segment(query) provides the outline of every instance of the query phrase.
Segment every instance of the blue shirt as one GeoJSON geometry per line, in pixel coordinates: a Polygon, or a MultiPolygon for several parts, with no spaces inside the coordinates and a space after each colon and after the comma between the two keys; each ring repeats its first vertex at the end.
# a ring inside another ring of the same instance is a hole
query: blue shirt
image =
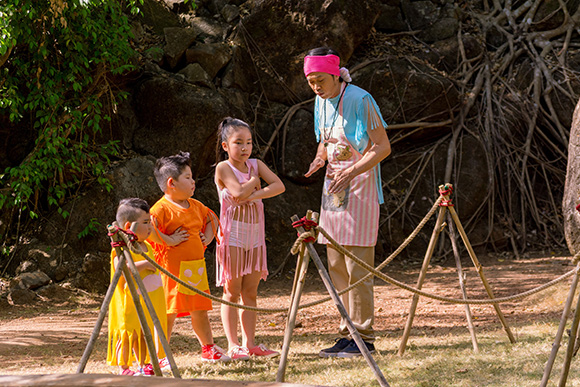
{"type": "MultiPolygon", "coordinates": [[[[362,154],[369,144],[369,140],[368,130],[373,130],[382,124],[385,129],[388,127],[382,116],[379,108],[373,97],[366,91],[355,85],[348,84],[342,97],[344,128],[344,132],[347,139],[353,148],[362,154]],[[371,110],[370,121],[368,120],[370,107],[376,112],[376,116],[371,110]]],[[[338,112],[340,95],[326,100],[318,96],[315,99],[315,110],[314,115],[315,131],[317,142],[321,142],[321,129],[323,126],[330,127],[340,123],[340,118],[338,112]]],[[[380,170],[380,163],[375,166],[377,179],[376,185],[378,194],[379,204],[384,203],[380,170]]]]}

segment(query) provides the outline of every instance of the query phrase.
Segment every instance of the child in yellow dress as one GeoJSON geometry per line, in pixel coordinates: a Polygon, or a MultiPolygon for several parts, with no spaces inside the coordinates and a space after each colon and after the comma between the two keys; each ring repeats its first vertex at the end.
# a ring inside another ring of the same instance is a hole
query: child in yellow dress
{"type": "MultiPolygon", "coordinates": [[[[120,366],[120,374],[133,376],[142,375],[154,375],[146,344],[132,297],[124,277],[121,277],[117,285],[109,307],[108,342],[107,361],[109,365],[120,366]],[[136,372],[129,368],[136,359],[139,366],[136,372]]],[[[163,364],[165,355],[158,336],[167,332],[166,304],[160,272],[140,254],[130,253],[148,293],[164,332],[157,332],[148,313],[146,313],[147,323],[154,337],[157,355],[163,361],[159,364],[166,370],[169,364],[163,364]]],[[[153,250],[151,245],[146,241],[152,230],[149,211],[149,206],[146,201],[138,198],[130,198],[121,200],[117,211],[116,220],[120,228],[133,231],[137,238],[136,243],[148,257],[153,257],[153,250]]],[[[111,279],[119,262],[114,248],[111,253],[111,279]]],[[[141,302],[146,312],[147,312],[143,299],[140,297],[141,302]]]]}

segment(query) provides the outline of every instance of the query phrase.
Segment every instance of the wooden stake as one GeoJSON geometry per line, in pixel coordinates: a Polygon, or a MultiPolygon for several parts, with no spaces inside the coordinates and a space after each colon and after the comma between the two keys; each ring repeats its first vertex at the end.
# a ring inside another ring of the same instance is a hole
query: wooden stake
{"type": "Polygon", "coordinates": [[[120,256],[115,271],[115,272],[108,288],[104,299],[96,322],[91,335],[77,369],[76,373],[83,373],[89,358],[94,348],[94,346],[99,335],[105,318],[108,312],[109,305],[113,296],[115,289],[122,274],[122,269],[121,269],[125,262],[124,256],[120,256]]]}
{"type": "MultiPolygon", "coordinates": [[[[573,301],[576,290],[578,285],[579,277],[578,270],[574,275],[571,284],[568,296],[563,310],[562,315],[557,333],[555,337],[550,356],[544,370],[544,372],[540,387],[546,387],[551,373],[552,368],[560,346],[562,337],[565,329],[571,305],[573,301]]],[[[577,267],[577,269],[580,268],[580,263],[577,267]]]]}
{"type": "MultiPolygon", "coordinates": [[[[452,219],[449,213],[447,215],[448,221],[450,238],[455,259],[456,265],[458,271],[459,283],[461,289],[462,295],[464,300],[467,299],[467,294],[464,282],[464,276],[461,263],[459,251],[457,245],[456,239],[455,232],[453,225],[452,219]]],[[[469,304],[464,304],[465,309],[468,327],[470,334],[474,351],[475,353],[479,352],[478,344],[473,324],[472,317],[469,304]]]]}
{"type": "Polygon", "coordinates": [[[567,347],[567,351],[564,365],[561,374],[560,380],[559,387],[565,387],[568,376],[569,371],[571,362],[573,355],[575,345],[575,341],[578,333],[578,329],[580,321],[580,296],[578,299],[573,321],[570,332],[569,342],[567,347]]]}
{"type": "MultiPolygon", "coordinates": [[[[280,383],[284,382],[288,356],[297,314],[304,285],[309,262],[309,253],[307,252],[304,244],[302,244],[297,262],[294,281],[294,284],[291,295],[291,303],[289,310],[280,361],[276,378],[276,382],[280,383]]],[[[307,219],[311,219],[313,214],[311,210],[308,210],[306,217],[307,219]]],[[[314,213],[314,221],[318,223],[318,213],[314,213]]]]}
{"type": "MultiPolygon", "coordinates": [[[[374,374],[381,387],[389,387],[389,385],[377,364],[376,363],[373,358],[360,335],[356,329],[345,308],[336,290],[333,285],[330,277],[312,243],[308,242],[306,245],[307,250],[316,266],[326,288],[334,302],[341,316],[345,319],[348,330],[374,374]]],[[[292,218],[293,222],[300,220],[295,214],[292,218]]],[[[303,227],[297,227],[298,231],[301,233],[305,232],[303,227]]]]}
{"type": "MultiPolygon", "coordinates": [[[[446,207],[440,207],[438,216],[424,259],[417,283],[416,288],[421,289],[425,278],[428,267],[440,233],[442,229],[443,222],[446,210],[446,207]]],[[[399,357],[403,355],[405,351],[407,342],[411,332],[414,317],[419,299],[419,295],[414,293],[407,321],[399,348],[398,353],[399,357]]]]}
{"type": "MultiPolygon", "coordinates": [[[[495,298],[492,290],[483,272],[483,268],[479,262],[471,245],[463,228],[455,210],[453,207],[448,207],[451,215],[461,237],[468,251],[470,257],[478,273],[483,284],[490,299],[494,299],[495,298]]],[[[516,341],[498,304],[493,304],[494,308],[503,327],[507,334],[509,339],[512,344],[516,342],[516,341]]]]}
{"type": "MultiPolygon", "coordinates": [[[[147,292],[147,290],[144,284],[127,248],[127,249],[123,249],[130,270],[140,291],[154,326],[158,334],[159,340],[169,362],[174,378],[181,378],[181,376],[175,362],[166,336],[156,312],[147,292]]],[[[153,350],[155,353],[154,357],[150,355],[152,363],[157,376],[162,376],[162,371],[160,370],[159,363],[154,345],[153,350]],[[154,358],[158,360],[153,362],[154,358]]]]}

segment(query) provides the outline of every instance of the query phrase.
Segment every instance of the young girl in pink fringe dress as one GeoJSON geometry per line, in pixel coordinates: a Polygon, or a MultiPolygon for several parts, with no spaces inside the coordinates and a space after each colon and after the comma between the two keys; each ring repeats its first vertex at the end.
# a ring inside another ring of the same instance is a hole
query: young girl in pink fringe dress
{"type": "MultiPolygon", "coordinates": [[[[266,279],[268,272],[265,239],[265,225],[262,199],[268,198],[281,194],[286,189],[278,176],[274,173],[260,160],[250,158],[252,151],[252,133],[248,124],[238,119],[227,117],[219,124],[216,154],[217,161],[215,179],[221,207],[220,214],[220,223],[223,236],[216,247],[217,269],[217,286],[224,286],[223,299],[237,304],[241,300],[242,305],[257,306],[257,291],[260,280],[266,279]],[[264,180],[267,185],[262,189],[260,179],[264,180]]],[[[234,360],[247,360],[250,356],[275,357],[280,353],[269,349],[264,344],[255,344],[256,312],[237,308],[222,304],[221,309],[222,322],[228,342],[228,355],[234,360]],[[242,346],[238,339],[238,317],[240,322],[242,333],[242,346]]]]}

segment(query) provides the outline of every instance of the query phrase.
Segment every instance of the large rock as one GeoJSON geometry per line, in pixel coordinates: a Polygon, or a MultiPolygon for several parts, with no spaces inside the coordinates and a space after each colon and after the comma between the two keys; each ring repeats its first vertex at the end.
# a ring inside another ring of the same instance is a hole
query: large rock
{"type": "Polygon", "coordinates": [[[278,158],[278,168],[281,174],[297,183],[304,184],[310,184],[322,180],[324,175],[322,172],[308,178],[303,177],[316,154],[317,146],[318,146],[314,132],[314,121],[312,109],[303,108],[298,110],[291,118],[286,128],[281,130],[280,134],[280,138],[285,138],[285,143],[282,143],[278,153],[282,153],[283,157],[278,158]]]}
{"type": "Polygon", "coordinates": [[[568,164],[562,204],[563,217],[564,221],[564,231],[565,237],[568,247],[573,254],[580,252],[580,214],[575,208],[580,202],[580,107],[579,101],[574,112],[570,135],[568,150],[568,164]]]}
{"type": "Polygon", "coordinates": [[[68,203],[63,208],[71,214],[64,220],[60,214],[51,215],[44,224],[38,236],[39,242],[45,244],[56,241],[68,240],[71,250],[66,256],[67,267],[70,267],[71,274],[78,271],[80,264],[87,251],[94,250],[107,251],[109,247],[110,240],[106,233],[106,226],[115,220],[116,209],[120,200],[129,197],[139,197],[145,199],[152,205],[162,194],[155,180],[153,173],[154,159],[150,157],[134,156],[133,158],[112,164],[106,176],[111,186],[111,190],[95,182],[91,188],[68,203]],[[87,235],[79,239],[78,235],[87,235]]]}
{"type": "Polygon", "coordinates": [[[166,44],[164,48],[165,56],[167,62],[171,69],[176,68],[183,60],[186,51],[194,42],[198,34],[196,30],[192,28],[169,27],[164,29],[164,32],[166,44]]]}
{"type": "Polygon", "coordinates": [[[36,271],[34,272],[24,273],[15,278],[11,282],[10,287],[13,289],[29,289],[33,290],[46,285],[50,283],[51,279],[46,274],[41,271],[36,271]]]}
{"type": "Polygon", "coordinates": [[[22,274],[35,272],[39,270],[46,274],[50,279],[56,282],[61,281],[68,276],[69,271],[74,271],[74,251],[68,244],[60,245],[50,245],[42,242],[35,238],[16,246],[14,253],[15,260],[8,266],[8,270],[18,275],[22,274]],[[14,268],[18,263],[18,267],[14,268]]]}
{"type": "Polygon", "coordinates": [[[168,27],[180,27],[181,23],[178,16],[172,12],[165,3],[155,0],[144,0],[140,7],[142,11],[139,15],[142,19],[143,23],[152,27],[153,31],[159,35],[163,35],[164,29],[168,27]]]}
{"type": "Polygon", "coordinates": [[[404,15],[412,30],[420,31],[418,35],[420,39],[430,43],[435,41],[447,39],[455,35],[459,25],[456,14],[454,5],[450,4],[438,5],[434,2],[430,1],[403,1],[401,4],[404,15]]]}
{"type": "Polygon", "coordinates": [[[224,66],[231,60],[232,54],[230,47],[224,43],[218,43],[214,44],[200,44],[190,48],[186,52],[186,57],[187,63],[199,63],[211,78],[213,79],[224,66]]]}
{"type": "Polygon", "coordinates": [[[343,63],[347,62],[358,45],[367,38],[380,11],[380,3],[374,0],[355,3],[336,0],[309,0],[293,2],[281,2],[277,0],[265,0],[257,3],[250,15],[242,19],[235,41],[237,44],[246,46],[264,72],[269,74],[270,78],[261,80],[268,98],[288,103],[310,98],[312,93],[304,79],[303,70],[303,58],[309,49],[324,46],[330,46],[339,52],[343,63]],[[288,91],[283,100],[273,98],[270,94],[284,88],[288,91]]]}
{"type": "Polygon", "coordinates": [[[178,80],[161,76],[154,76],[143,81],[135,91],[134,100],[136,114],[140,125],[138,138],[134,139],[133,146],[137,151],[158,157],[171,155],[183,151],[191,152],[192,168],[195,177],[204,176],[208,174],[215,159],[215,146],[217,126],[222,118],[231,114],[231,109],[228,104],[217,91],[197,86],[178,80]]]}
{"type": "MultiPolygon", "coordinates": [[[[388,57],[385,61],[369,65],[352,74],[353,82],[369,92],[377,102],[387,124],[407,123],[415,121],[424,120],[426,116],[430,122],[443,122],[452,118],[451,114],[452,108],[460,103],[460,96],[454,84],[443,75],[421,62],[395,57],[388,57]]],[[[447,133],[451,130],[451,125],[447,124],[439,127],[416,131],[407,141],[414,141],[415,145],[428,143],[442,134],[447,133]]],[[[411,127],[409,131],[417,129],[411,127]]]]}
{"type": "MultiPolygon", "coordinates": [[[[383,250],[388,254],[396,249],[412,232],[416,224],[411,222],[406,218],[412,214],[419,219],[426,215],[439,195],[438,185],[449,183],[454,184],[454,191],[451,198],[461,222],[471,218],[487,197],[490,179],[486,153],[480,141],[468,135],[461,138],[462,144],[456,156],[457,175],[450,182],[443,181],[446,167],[448,147],[446,143],[438,147],[431,156],[432,160],[426,161],[429,165],[424,171],[423,175],[414,183],[413,190],[409,193],[409,182],[413,181],[420,166],[411,164],[417,161],[416,155],[408,153],[400,156],[394,148],[392,155],[381,163],[381,169],[383,182],[389,182],[390,191],[384,191],[385,203],[381,206],[380,233],[384,237],[379,239],[376,251],[383,250]],[[392,214],[400,205],[406,198],[405,210],[395,218],[392,214]],[[391,246],[387,245],[388,238],[396,244],[391,246]]],[[[425,253],[431,232],[436,220],[436,214],[425,227],[421,233],[405,250],[405,255],[420,256],[425,253]]],[[[470,242],[474,245],[484,241],[490,231],[486,219],[479,224],[470,226],[468,230],[470,242]]],[[[493,240],[494,243],[501,244],[503,240],[493,240]]],[[[417,148],[417,153],[423,151],[417,148]]]]}

